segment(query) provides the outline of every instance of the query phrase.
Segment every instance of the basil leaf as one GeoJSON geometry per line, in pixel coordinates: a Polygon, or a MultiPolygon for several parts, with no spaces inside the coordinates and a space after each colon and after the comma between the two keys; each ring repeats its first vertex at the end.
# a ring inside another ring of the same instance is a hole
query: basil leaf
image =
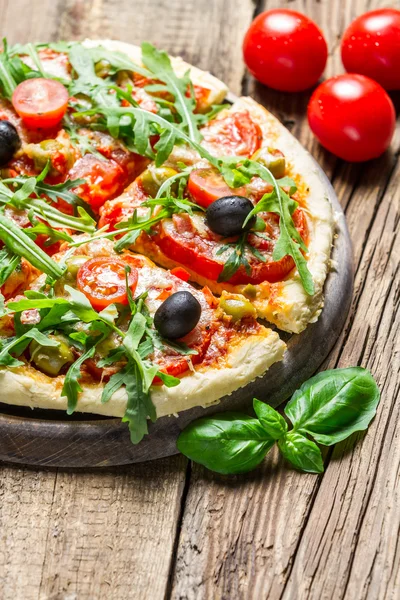
{"type": "Polygon", "coordinates": [[[224,474],[232,474],[248,472],[256,467],[264,458],[273,445],[274,441],[256,419],[237,413],[226,413],[213,417],[207,417],[196,420],[187,426],[180,434],[177,443],[178,450],[189,458],[213,471],[224,474]]]}
{"type": "Polygon", "coordinates": [[[312,441],[297,432],[291,431],[278,441],[278,446],[284,457],[293,465],[300,470],[311,473],[321,473],[324,471],[324,467],[321,452],[317,445],[312,441]]]}
{"type": "Polygon", "coordinates": [[[345,369],[329,370],[318,374],[307,381],[295,393],[285,409],[285,413],[291,420],[295,431],[309,434],[320,444],[331,445],[343,440],[356,431],[365,430],[375,415],[380,396],[377,385],[369,371],[360,367],[351,367],[345,369]]]}
{"type": "Polygon", "coordinates": [[[277,440],[283,437],[287,431],[288,427],[284,418],[274,409],[269,405],[262,402],[254,398],[253,401],[253,408],[260,422],[271,438],[277,440]]]}

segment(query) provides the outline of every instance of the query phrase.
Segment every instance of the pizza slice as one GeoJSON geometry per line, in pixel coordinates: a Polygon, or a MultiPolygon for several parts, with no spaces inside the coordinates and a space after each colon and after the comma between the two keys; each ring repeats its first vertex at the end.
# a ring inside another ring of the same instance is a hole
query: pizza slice
{"type": "Polygon", "coordinates": [[[86,243],[78,235],[73,244],[53,257],[55,263],[67,267],[55,285],[48,285],[45,273],[32,280],[25,293],[8,300],[6,312],[0,322],[2,341],[0,379],[3,402],[32,407],[66,409],[122,417],[130,423],[133,438],[137,439],[146,428],[146,419],[177,413],[198,405],[206,407],[261,375],[274,363],[282,359],[285,346],[277,334],[257,322],[254,307],[242,297],[226,292],[219,300],[206,288],[199,291],[171,272],[157,267],[148,258],[128,252],[116,254],[110,241],[102,240],[86,243]]]}

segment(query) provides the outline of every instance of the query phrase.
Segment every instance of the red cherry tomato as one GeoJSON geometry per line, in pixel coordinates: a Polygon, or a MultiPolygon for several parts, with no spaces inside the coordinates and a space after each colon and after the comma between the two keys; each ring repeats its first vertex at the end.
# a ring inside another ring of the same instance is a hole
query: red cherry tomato
{"type": "Polygon", "coordinates": [[[211,168],[203,168],[201,169],[196,169],[191,172],[188,182],[188,191],[193,197],[196,203],[202,207],[206,208],[217,199],[225,196],[238,195],[243,195],[239,188],[231,189],[225,182],[222,176],[216,171],[211,168]]]}
{"type": "Polygon", "coordinates": [[[395,128],[395,110],[391,99],[382,87],[374,81],[362,75],[354,74],[343,74],[324,81],[314,92],[308,106],[308,118],[311,129],[323,146],[336,155],[345,160],[356,162],[366,161],[379,156],[389,147],[395,128]]]}
{"type": "Polygon", "coordinates": [[[63,117],[67,109],[68,101],[69,97],[67,89],[59,82],[54,80],[42,78],[33,78],[21,82],[15,89],[12,96],[12,103],[15,110],[29,128],[42,128],[47,129],[53,127],[59,123],[63,117]]]}
{"type": "Polygon", "coordinates": [[[379,83],[386,89],[391,90],[400,89],[400,11],[392,8],[386,8],[368,12],[354,20],[344,33],[341,47],[342,61],[347,71],[363,74],[373,79],[379,83]]]}
{"type": "Polygon", "coordinates": [[[287,9],[275,9],[264,12],[257,16],[250,26],[244,39],[243,46],[244,60],[249,70],[256,79],[268,86],[281,91],[302,91],[315,85],[325,69],[327,58],[327,45],[322,33],[315,23],[303,14],[287,9]]]}
{"type": "MultiPolygon", "coordinates": [[[[82,265],[79,270],[77,276],[77,284],[80,291],[85,294],[95,310],[101,310],[113,303],[128,304],[125,274],[125,267],[129,261],[124,261],[118,258],[108,257],[97,257],[89,260],[82,265]]],[[[131,291],[133,294],[137,286],[138,274],[137,269],[131,266],[131,270],[128,276],[128,283],[131,291]]]]}

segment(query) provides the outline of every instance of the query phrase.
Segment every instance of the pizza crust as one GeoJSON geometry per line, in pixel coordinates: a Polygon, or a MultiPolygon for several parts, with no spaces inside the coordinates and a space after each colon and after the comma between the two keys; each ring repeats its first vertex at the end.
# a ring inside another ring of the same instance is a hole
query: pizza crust
{"type": "MultiPolygon", "coordinates": [[[[210,93],[205,104],[207,108],[214,104],[221,104],[228,93],[228,88],[224,83],[210,73],[202,70],[187,63],[180,57],[174,57],[170,56],[171,63],[176,74],[181,78],[189,70],[191,79],[194,84],[210,90],[210,93]]],[[[124,53],[134,62],[139,65],[142,65],[142,59],[141,50],[139,46],[116,40],[93,40],[87,39],[81,43],[88,48],[92,47],[102,46],[111,51],[118,51],[124,53]]]]}
{"type": "MultiPolygon", "coordinates": [[[[151,397],[159,418],[198,406],[204,407],[217,402],[223,397],[246,385],[266,371],[273,363],[282,360],[286,346],[276,332],[264,328],[259,334],[237,340],[230,346],[222,364],[213,368],[204,367],[183,376],[179,385],[175,387],[155,386],[151,389],[151,397]]],[[[1,392],[0,401],[9,404],[34,408],[67,410],[67,398],[60,396],[64,377],[51,378],[27,365],[16,369],[0,369],[0,386],[1,392]]],[[[79,397],[77,411],[117,417],[122,417],[125,413],[127,397],[124,387],[117,391],[107,403],[101,404],[103,385],[101,383],[94,385],[83,385],[83,390],[79,397]]]]}

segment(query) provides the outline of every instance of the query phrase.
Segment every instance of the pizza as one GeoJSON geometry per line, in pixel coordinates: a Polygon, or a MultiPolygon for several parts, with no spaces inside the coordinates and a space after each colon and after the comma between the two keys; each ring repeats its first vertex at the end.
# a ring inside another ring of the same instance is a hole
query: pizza
{"type": "Polygon", "coordinates": [[[240,98],[231,105],[223,103],[228,89],[219,79],[145,43],[140,48],[113,40],[6,46],[0,56],[0,280],[2,299],[0,322],[0,403],[118,416],[128,423],[132,441],[138,443],[147,431],[147,421],[194,407],[210,405],[265,373],[271,365],[283,358],[286,347],[278,332],[269,328],[266,321],[285,331],[299,333],[318,318],[323,306],[323,285],[329,270],[334,231],[334,214],[312,158],[273,115],[250,98],[240,98]]]}

